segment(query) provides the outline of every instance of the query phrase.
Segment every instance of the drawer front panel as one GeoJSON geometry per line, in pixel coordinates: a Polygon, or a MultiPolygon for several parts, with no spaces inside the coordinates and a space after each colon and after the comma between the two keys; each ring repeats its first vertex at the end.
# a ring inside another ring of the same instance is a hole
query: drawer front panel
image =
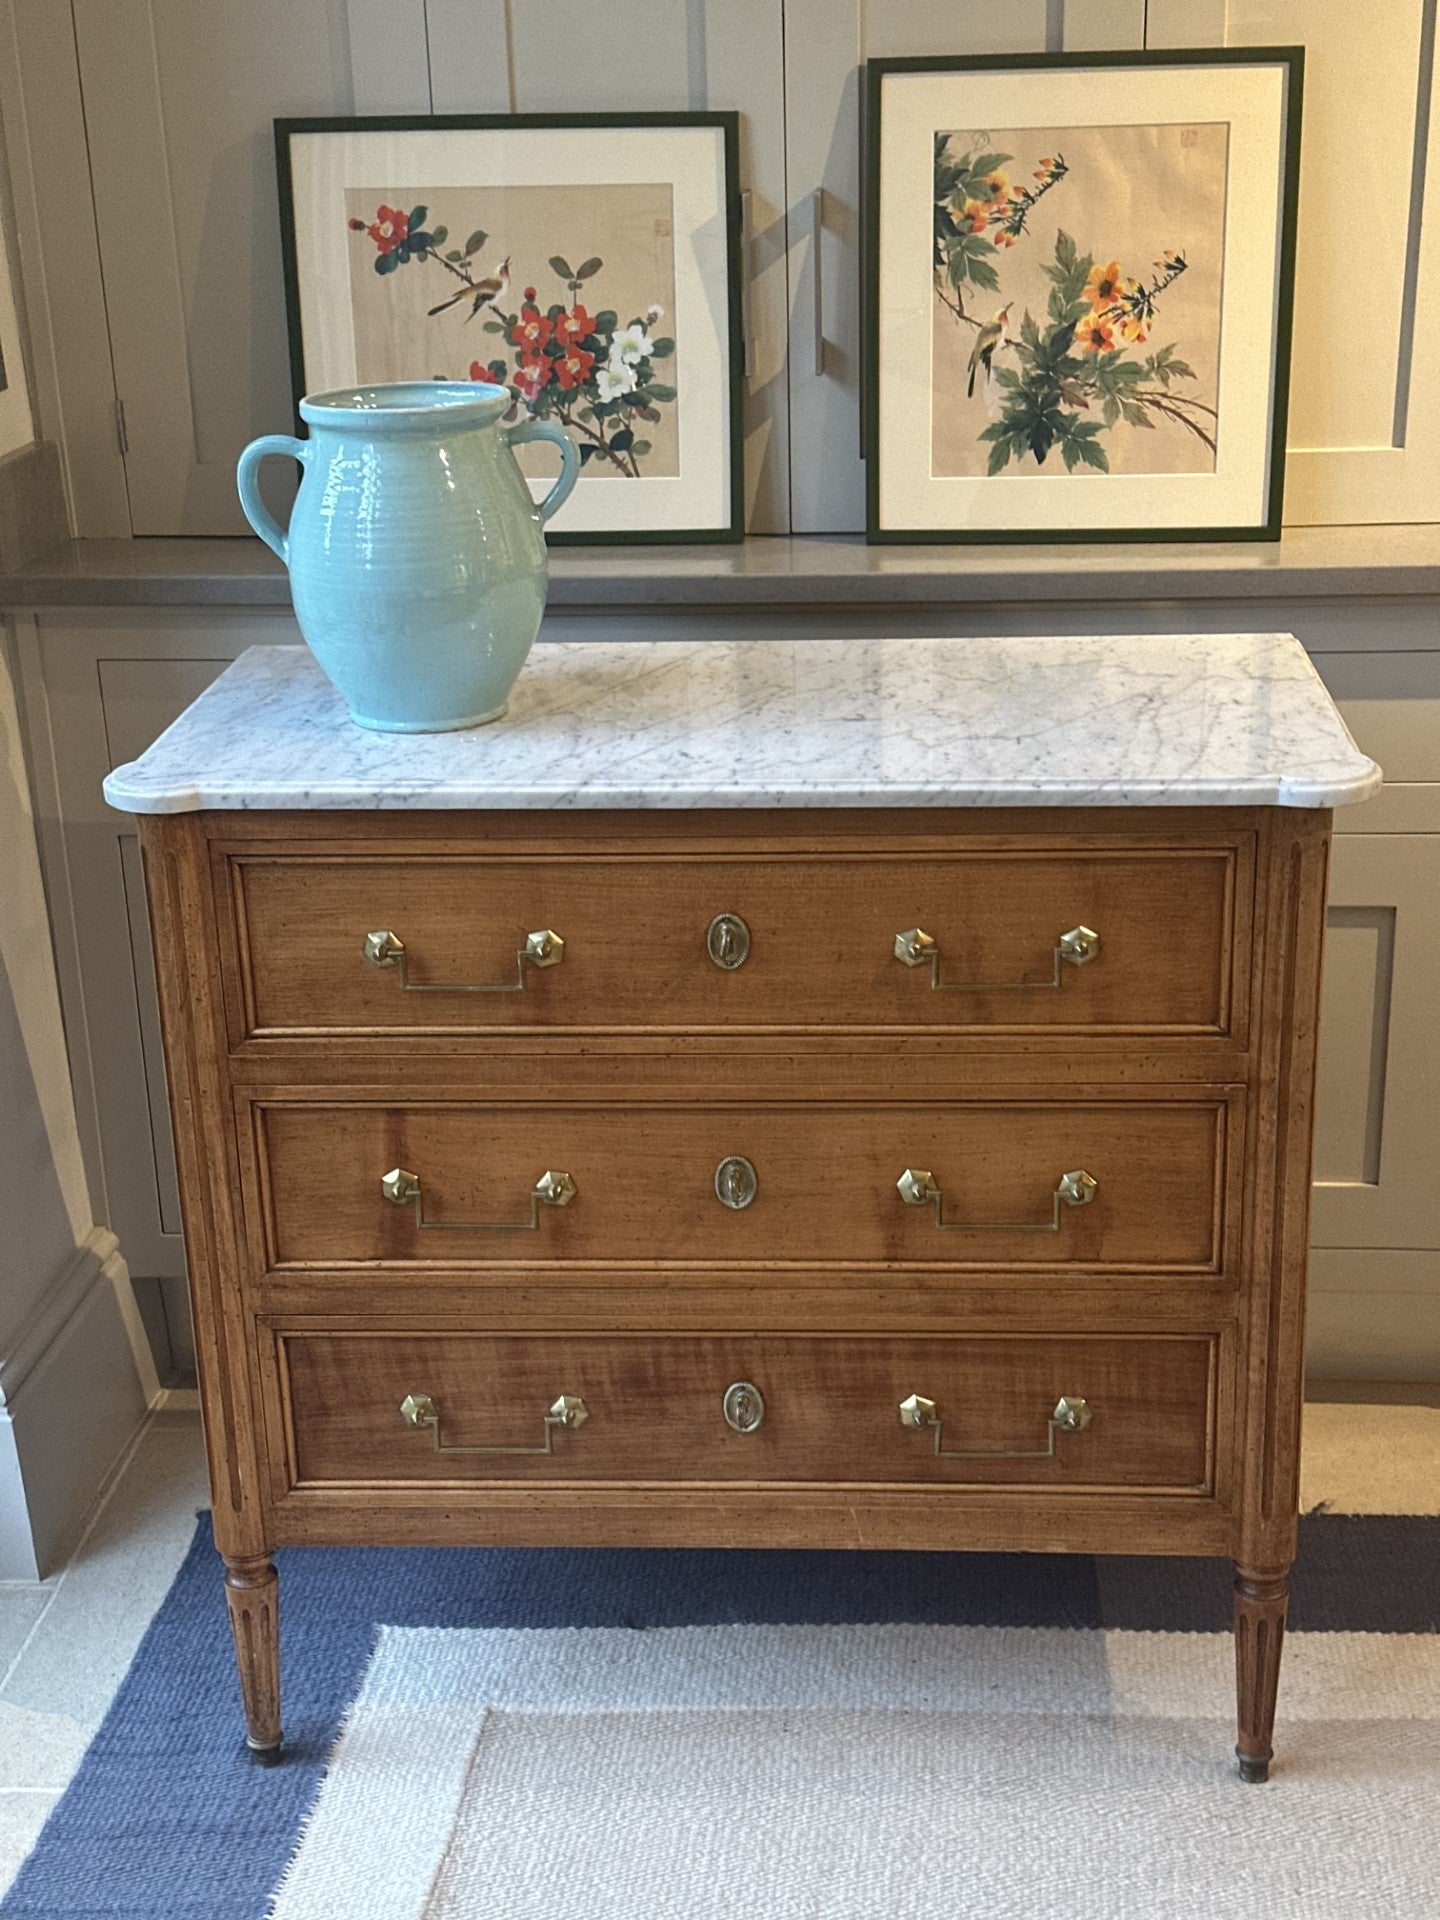
{"type": "Polygon", "coordinates": [[[291,1485],[628,1482],[834,1482],[923,1486],[984,1485],[1210,1491],[1213,1481],[1216,1345],[1212,1336],[879,1337],[747,1336],[697,1338],[323,1333],[281,1336],[278,1344],[289,1480],[291,1485]]]}
{"type": "Polygon", "coordinates": [[[744,1109],[634,1106],[271,1104],[255,1108],[257,1242],[266,1268],[339,1267],[356,1263],[513,1271],[518,1264],[612,1266],[622,1281],[644,1263],[684,1264],[702,1281],[718,1267],[771,1263],[1039,1270],[1219,1271],[1224,1261],[1230,1133],[1238,1093],[1227,1101],[779,1106],[744,1109]]]}
{"type": "Polygon", "coordinates": [[[1220,1034],[1239,1028],[1233,997],[1244,985],[1234,961],[1237,867],[1249,867],[1248,846],[1125,852],[1062,851],[924,854],[711,857],[599,856],[256,858],[232,861],[239,947],[239,1034],[807,1029],[1220,1034]],[[528,936],[551,932],[562,942],[527,951],[528,936]],[[1065,935],[1094,932],[1099,945],[1065,935]]]}

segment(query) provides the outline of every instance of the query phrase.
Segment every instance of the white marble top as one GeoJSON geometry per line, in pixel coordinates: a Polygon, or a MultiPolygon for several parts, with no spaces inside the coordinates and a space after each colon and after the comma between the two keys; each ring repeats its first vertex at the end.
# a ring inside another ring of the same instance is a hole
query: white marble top
{"type": "Polygon", "coordinates": [[[463,732],[401,736],[358,729],[307,648],[256,647],[237,660],[138,761],[111,772],[104,790],[113,807],[137,814],[223,809],[549,809],[840,806],[1263,805],[1326,807],[1365,799],[1380,786],[1380,770],[1355,747],[1303,649],[1293,637],[1275,634],[640,643],[539,643],[531,654],[502,721],[463,732]]]}

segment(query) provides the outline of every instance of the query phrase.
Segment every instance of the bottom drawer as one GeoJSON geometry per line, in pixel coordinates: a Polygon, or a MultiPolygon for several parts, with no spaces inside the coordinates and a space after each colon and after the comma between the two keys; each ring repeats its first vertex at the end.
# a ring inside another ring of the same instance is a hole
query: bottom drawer
{"type": "Polygon", "coordinates": [[[355,1484],[782,1482],[1212,1490],[1216,1339],[1205,1335],[866,1336],[744,1335],[727,1337],[308,1333],[278,1336],[289,1480],[296,1486],[355,1484]]]}

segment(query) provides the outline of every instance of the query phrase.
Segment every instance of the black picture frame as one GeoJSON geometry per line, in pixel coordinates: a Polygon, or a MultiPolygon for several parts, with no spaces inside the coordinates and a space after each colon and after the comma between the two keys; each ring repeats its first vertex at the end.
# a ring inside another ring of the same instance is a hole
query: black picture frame
{"type": "Polygon", "coordinates": [[[866,467],[866,538],[870,544],[1112,544],[1122,542],[1189,542],[1276,541],[1281,538],[1293,320],[1296,231],[1305,56],[1303,46],[1018,54],[1010,56],[909,56],[867,61],[862,89],[862,444],[866,467]],[[1273,363],[1264,518],[1251,525],[1117,528],[894,528],[880,526],[880,473],[878,453],[881,409],[879,328],[881,116],[882,83],[889,74],[1003,72],[1204,66],[1216,68],[1274,65],[1285,70],[1285,89],[1273,363]]]}
{"type": "Polygon", "coordinates": [[[739,113],[731,110],[683,112],[611,112],[283,117],[273,121],[289,357],[297,433],[305,433],[297,409],[306,389],[291,143],[294,136],[416,131],[650,129],[711,128],[722,137],[726,234],[727,395],[721,400],[729,421],[728,521],[722,526],[691,528],[651,527],[620,531],[569,531],[552,525],[545,530],[549,546],[735,543],[744,539],[744,366],[741,197],[739,178],[739,113]]]}

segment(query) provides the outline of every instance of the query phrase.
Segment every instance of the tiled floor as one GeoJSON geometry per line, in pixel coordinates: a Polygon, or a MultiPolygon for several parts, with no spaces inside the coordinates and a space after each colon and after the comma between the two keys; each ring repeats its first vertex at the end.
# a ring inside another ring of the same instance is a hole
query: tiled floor
{"type": "MultiPolygon", "coordinates": [[[[0,1894],[9,1885],[99,1723],[190,1542],[195,1513],[207,1500],[197,1418],[186,1413],[153,1415],[76,1554],[64,1571],[42,1584],[0,1583],[0,1894]]],[[[1301,1507],[1357,1512],[1432,1513],[1440,1510],[1440,1405],[1328,1401],[1308,1407],[1301,1507]]],[[[216,1632],[225,1632],[224,1610],[216,1574],[216,1632]]]]}

